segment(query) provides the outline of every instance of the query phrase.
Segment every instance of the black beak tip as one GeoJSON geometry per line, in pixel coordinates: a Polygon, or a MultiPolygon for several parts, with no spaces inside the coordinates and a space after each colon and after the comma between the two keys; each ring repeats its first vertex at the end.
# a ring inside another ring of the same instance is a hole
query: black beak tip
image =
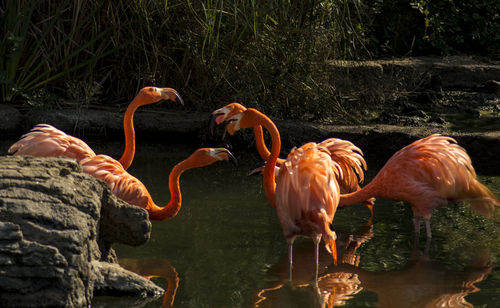
{"type": "Polygon", "coordinates": [[[209,119],[208,125],[210,134],[213,136],[215,133],[216,123],[215,118],[216,120],[216,116],[212,114],[209,119]]]}
{"type": "Polygon", "coordinates": [[[266,162],[259,162],[251,168],[247,175],[250,176],[254,176],[262,173],[262,168],[265,166],[266,162]]]}
{"type": "Polygon", "coordinates": [[[181,95],[176,95],[175,98],[175,102],[177,103],[181,103],[179,104],[184,105],[184,101],[183,100],[180,96],[181,95]]]}
{"type": "Polygon", "coordinates": [[[234,166],[237,167],[238,167],[238,162],[237,160],[232,153],[228,151],[228,155],[229,159],[234,166]]]}

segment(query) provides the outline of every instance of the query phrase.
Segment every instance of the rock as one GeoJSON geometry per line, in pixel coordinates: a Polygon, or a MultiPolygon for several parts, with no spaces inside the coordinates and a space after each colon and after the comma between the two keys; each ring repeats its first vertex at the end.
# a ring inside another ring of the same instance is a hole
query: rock
{"type": "Polygon", "coordinates": [[[116,282],[109,287],[104,287],[103,282],[122,281],[115,277],[123,277],[138,288],[136,293],[150,294],[151,286],[115,265],[99,264],[104,258],[113,260],[114,253],[110,247],[113,242],[135,245],[143,244],[149,239],[151,227],[146,211],[117,199],[102,182],[82,172],[80,166],[76,161],[63,158],[42,158],[15,156],[8,157],[0,157],[0,301],[2,307],[75,307],[90,306],[95,286],[99,286],[99,290],[111,290],[118,287],[116,282]],[[114,276],[113,280],[101,278],[106,275],[114,276]]]}
{"type": "Polygon", "coordinates": [[[131,296],[140,297],[150,297],[157,298],[164,294],[164,290],[145,278],[123,268],[120,265],[106,262],[92,262],[93,270],[95,277],[94,283],[95,283],[94,289],[95,295],[131,296]]]}

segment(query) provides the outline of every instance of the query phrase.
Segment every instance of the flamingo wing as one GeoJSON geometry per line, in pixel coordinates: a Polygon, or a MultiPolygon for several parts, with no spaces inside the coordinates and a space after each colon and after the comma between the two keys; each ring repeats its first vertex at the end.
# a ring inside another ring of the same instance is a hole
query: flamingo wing
{"type": "Polygon", "coordinates": [[[147,211],[153,201],[145,185],[139,180],[127,172],[118,161],[106,155],[98,155],[82,160],[80,163],[82,166],[84,172],[104,181],[116,196],[129,203],[146,209],[147,211]]]}
{"type": "Polygon", "coordinates": [[[58,156],[62,156],[75,159],[80,162],[83,159],[95,156],[94,152],[86,143],[79,139],[69,135],[50,125],[46,124],[38,124],[31,131],[22,136],[20,140],[15,143],[9,148],[8,153],[15,155],[29,155],[41,157],[58,156]]]}
{"type": "Polygon", "coordinates": [[[359,190],[359,183],[364,182],[364,170],[368,169],[364,159],[362,150],[360,149],[349,141],[336,138],[330,138],[319,143],[319,146],[327,148],[333,161],[337,162],[342,170],[343,177],[339,181],[340,186],[346,190],[345,193],[359,190]]]}

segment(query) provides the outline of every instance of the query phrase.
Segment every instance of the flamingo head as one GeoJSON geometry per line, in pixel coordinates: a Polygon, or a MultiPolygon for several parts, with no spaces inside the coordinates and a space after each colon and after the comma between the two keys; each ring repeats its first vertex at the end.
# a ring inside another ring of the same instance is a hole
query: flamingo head
{"type": "Polygon", "coordinates": [[[214,134],[216,125],[219,125],[232,117],[245,111],[247,108],[240,104],[235,102],[234,102],[227,105],[222,108],[216,110],[212,113],[209,124],[209,128],[211,133],[214,134]]]}
{"type": "Polygon", "coordinates": [[[257,110],[252,108],[248,108],[248,109],[233,115],[226,120],[228,123],[226,127],[226,131],[231,135],[232,135],[237,131],[241,129],[254,127],[256,125],[260,125],[260,119],[267,117],[257,110]]]}
{"type": "Polygon", "coordinates": [[[179,103],[183,105],[184,103],[180,95],[175,89],[171,88],[146,87],[145,87],[139,91],[139,92],[136,98],[140,100],[143,103],[140,105],[145,105],[161,101],[162,100],[170,100],[179,103]]]}
{"type": "Polygon", "coordinates": [[[187,159],[196,163],[196,167],[200,167],[207,166],[217,161],[231,161],[235,165],[237,165],[237,160],[229,150],[225,148],[200,148],[193,153],[193,154],[187,159]]]}

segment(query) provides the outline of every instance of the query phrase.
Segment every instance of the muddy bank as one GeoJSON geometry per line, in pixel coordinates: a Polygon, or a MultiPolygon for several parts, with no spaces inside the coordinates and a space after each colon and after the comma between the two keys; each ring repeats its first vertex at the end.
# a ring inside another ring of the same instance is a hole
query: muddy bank
{"type": "MultiPolygon", "coordinates": [[[[433,133],[438,133],[454,137],[467,151],[473,160],[473,164],[479,173],[487,175],[500,175],[500,131],[480,132],[455,132],[439,126],[409,126],[377,124],[350,126],[321,124],[294,120],[286,120],[274,119],[282,138],[282,157],[293,147],[309,141],[321,141],[327,138],[334,137],[349,140],[361,148],[368,160],[384,162],[396,151],[415,140],[433,133]]],[[[250,132],[241,132],[224,143],[220,138],[222,132],[215,136],[209,135],[207,126],[209,115],[204,113],[188,113],[180,110],[165,112],[139,112],[135,118],[135,124],[138,140],[162,143],[171,143],[178,142],[195,144],[201,146],[223,146],[231,144],[233,152],[254,150],[254,143],[250,132]]],[[[38,123],[49,123],[64,131],[80,138],[87,142],[93,140],[123,140],[122,120],[121,115],[114,112],[90,110],[77,116],[73,112],[65,110],[30,113],[24,118],[21,130],[10,130],[8,134],[4,133],[5,138],[15,140],[38,123]]]]}
{"type": "Polygon", "coordinates": [[[115,254],[111,247],[114,242],[135,246],[144,244],[150,237],[151,225],[146,211],[116,198],[103,183],[82,172],[80,165],[76,161],[63,158],[41,158],[14,156],[0,156],[0,281],[0,300],[2,307],[81,307],[90,306],[94,295],[112,295],[159,296],[163,290],[140,276],[123,269],[117,264],[115,254]]]}

